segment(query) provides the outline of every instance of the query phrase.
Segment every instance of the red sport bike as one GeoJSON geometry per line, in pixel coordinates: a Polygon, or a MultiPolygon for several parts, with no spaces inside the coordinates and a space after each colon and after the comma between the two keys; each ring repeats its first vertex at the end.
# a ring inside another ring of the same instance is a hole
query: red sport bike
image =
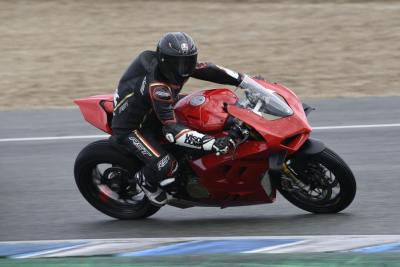
{"type": "MultiPolygon", "coordinates": [[[[179,100],[174,108],[179,121],[188,127],[213,136],[232,135],[237,143],[235,148],[225,155],[220,155],[187,149],[164,142],[161,135],[159,141],[165,143],[166,149],[178,159],[180,168],[177,181],[165,189],[168,193],[168,205],[183,208],[198,206],[227,207],[271,203],[275,201],[277,189],[289,202],[302,209],[314,213],[337,213],[348,207],[355,197],[356,183],[352,171],[341,158],[321,142],[310,138],[311,129],[306,116],[313,109],[302,103],[292,91],[279,84],[245,76],[246,89],[235,92],[225,88],[204,90],[192,93],[179,100]]],[[[87,201],[98,210],[112,217],[120,219],[140,219],[148,217],[157,212],[160,208],[151,204],[139,187],[128,183],[128,178],[141,168],[142,162],[108,139],[94,142],[86,146],[77,157],[74,170],[75,180],[80,191],[87,201]]],[[[112,95],[102,95],[75,100],[87,121],[104,132],[112,134],[110,125],[113,115],[113,104],[112,95]]]]}

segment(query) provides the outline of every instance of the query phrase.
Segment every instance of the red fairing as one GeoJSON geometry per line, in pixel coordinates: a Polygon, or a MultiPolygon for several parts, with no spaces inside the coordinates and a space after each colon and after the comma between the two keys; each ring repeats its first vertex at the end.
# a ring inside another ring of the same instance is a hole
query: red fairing
{"type": "Polygon", "coordinates": [[[80,99],[76,99],[74,102],[78,105],[86,121],[93,125],[97,128],[111,135],[112,131],[109,124],[112,115],[113,109],[113,95],[99,95],[80,99]]]}
{"type": "Polygon", "coordinates": [[[229,115],[224,110],[224,103],[233,104],[237,102],[237,97],[230,89],[215,89],[211,90],[205,90],[193,93],[180,100],[175,106],[175,113],[177,116],[179,122],[193,129],[206,133],[217,133],[222,132],[225,122],[229,115]]]}
{"type": "Polygon", "coordinates": [[[230,154],[222,156],[217,156],[214,154],[209,154],[190,163],[192,168],[200,178],[200,183],[207,188],[210,194],[210,199],[214,202],[224,207],[265,203],[270,203],[274,201],[277,193],[271,184],[262,186],[261,181],[268,169],[268,147],[265,142],[249,141],[238,147],[234,155],[230,154]]]}
{"type": "Polygon", "coordinates": [[[199,177],[201,184],[207,188],[210,194],[209,201],[225,206],[245,205],[263,203],[270,203],[275,200],[276,192],[270,180],[265,178],[268,168],[268,158],[271,153],[284,150],[291,154],[298,150],[308,138],[311,130],[301,103],[295,94],[281,85],[257,80],[264,87],[274,90],[285,99],[294,112],[291,116],[273,120],[269,120],[248,110],[235,105],[238,99],[229,89],[218,89],[197,92],[189,95],[180,101],[176,107],[177,114],[181,122],[190,127],[203,132],[221,133],[228,114],[242,121],[253,128],[265,141],[249,141],[240,145],[234,153],[222,156],[210,154],[191,162],[191,167],[199,177]],[[269,180],[270,183],[262,184],[262,180],[269,180]],[[224,103],[228,104],[224,110],[224,103]],[[198,96],[204,96],[203,100],[198,96]]]}

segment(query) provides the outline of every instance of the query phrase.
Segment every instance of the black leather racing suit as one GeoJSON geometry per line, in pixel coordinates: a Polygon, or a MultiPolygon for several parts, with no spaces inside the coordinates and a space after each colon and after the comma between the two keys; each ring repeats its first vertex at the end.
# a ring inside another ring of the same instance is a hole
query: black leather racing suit
{"type": "MultiPolygon", "coordinates": [[[[140,172],[150,184],[156,185],[163,179],[173,177],[178,167],[177,162],[172,155],[163,149],[158,140],[162,132],[170,142],[196,149],[204,149],[200,141],[206,142],[204,135],[179,124],[174,113],[173,107],[183,86],[187,79],[180,84],[172,84],[162,76],[158,68],[156,51],[143,51],[130,65],[122,77],[114,96],[114,116],[112,121],[113,137],[119,143],[136,155],[145,165],[140,172]]],[[[235,72],[209,63],[199,63],[191,77],[217,83],[238,86],[243,76],[235,72]]],[[[210,146],[205,150],[211,150],[210,146]]]]}

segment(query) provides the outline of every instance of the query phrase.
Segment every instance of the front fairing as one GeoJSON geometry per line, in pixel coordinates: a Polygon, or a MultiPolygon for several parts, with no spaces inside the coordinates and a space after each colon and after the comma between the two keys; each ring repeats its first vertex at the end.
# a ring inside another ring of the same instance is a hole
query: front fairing
{"type": "Polygon", "coordinates": [[[260,135],[264,138],[268,145],[268,149],[272,151],[286,150],[290,154],[298,150],[301,146],[309,137],[311,129],[301,103],[297,96],[287,88],[281,85],[260,80],[256,80],[261,86],[273,91],[281,97],[287,104],[293,112],[291,115],[283,116],[274,116],[268,117],[263,114],[255,113],[251,109],[243,107],[239,105],[228,105],[227,110],[230,115],[242,121],[253,128],[260,135]]]}
{"type": "MultiPolygon", "coordinates": [[[[213,203],[222,207],[229,206],[245,205],[274,202],[276,195],[275,188],[268,175],[269,159],[272,152],[285,150],[289,153],[296,151],[307,138],[311,130],[299,100],[290,90],[282,86],[262,81],[255,81],[261,86],[265,86],[276,93],[289,107],[292,111],[291,115],[268,117],[263,114],[256,114],[251,110],[241,106],[236,97],[232,97],[226,89],[219,89],[211,90],[208,94],[219,96],[217,105],[210,105],[210,112],[212,107],[218,107],[217,113],[227,112],[230,116],[235,117],[261,135],[262,139],[249,139],[226,155],[217,156],[213,153],[205,155],[190,162],[191,168],[199,178],[200,184],[206,187],[209,193],[209,198],[198,200],[203,203],[213,203]],[[228,98],[222,99],[225,94],[228,98]]],[[[194,107],[190,105],[191,99],[196,100],[199,94],[193,94],[182,100],[176,107],[180,118],[187,118],[188,126],[197,125],[188,120],[195,114],[202,114],[204,122],[209,122],[209,118],[201,112],[195,112],[194,107]]],[[[203,105],[207,106],[207,95],[204,91],[201,95],[205,97],[203,105]]],[[[195,106],[199,108],[198,103],[194,101],[195,106]]]]}

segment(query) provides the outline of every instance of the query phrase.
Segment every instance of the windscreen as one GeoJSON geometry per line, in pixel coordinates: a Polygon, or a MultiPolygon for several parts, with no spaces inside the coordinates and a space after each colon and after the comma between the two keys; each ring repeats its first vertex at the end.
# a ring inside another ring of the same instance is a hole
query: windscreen
{"type": "Polygon", "coordinates": [[[246,100],[241,102],[247,107],[251,108],[255,113],[267,114],[272,115],[278,117],[286,117],[292,115],[293,111],[282,97],[272,90],[264,87],[258,83],[253,79],[249,76],[245,75],[241,85],[242,89],[243,87],[246,100]]]}

